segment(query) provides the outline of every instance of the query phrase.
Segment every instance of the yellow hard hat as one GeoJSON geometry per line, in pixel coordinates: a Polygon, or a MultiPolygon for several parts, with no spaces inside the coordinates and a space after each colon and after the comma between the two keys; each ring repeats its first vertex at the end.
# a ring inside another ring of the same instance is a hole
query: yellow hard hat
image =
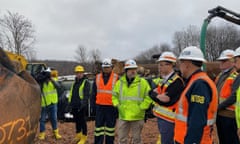
{"type": "Polygon", "coordinates": [[[80,65],[78,65],[77,67],[76,65],[74,72],[84,72],[84,67],[80,65]]]}

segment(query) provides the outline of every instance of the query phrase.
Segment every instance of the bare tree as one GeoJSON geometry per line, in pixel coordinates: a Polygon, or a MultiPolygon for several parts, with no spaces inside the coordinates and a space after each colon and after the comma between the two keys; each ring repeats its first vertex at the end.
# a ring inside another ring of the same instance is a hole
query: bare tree
{"type": "Polygon", "coordinates": [[[181,50],[188,46],[192,45],[197,46],[199,46],[200,30],[196,26],[190,25],[186,30],[180,31],[175,32],[173,37],[174,51],[178,56],[180,52],[181,52],[181,50]]]}
{"type": "Polygon", "coordinates": [[[240,47],[239,38],[239,30],[235,27],[232,25],[224,25],[220,27],[213,26],[209,27],[206,37],[206,58],[211,61],[215,60],[220,54],[223,50],[228,49],[236,49],[239,45],[240,47]]]}
{"type": "Polygon", "coordinates": [[[89,54],[90,56],[89,61],[89,65],[88,70],[92,72],[97,72],[99,68],[98,69],[98,64],[101,58],[101,53],[99,49],[94,49],[90,51],[89,54]]]}
{"type": "Polygon", "coordinates": [[[27,56],[31,55],[31,52],[33,52],[33,45],[35,41],[35,31],[31,22],[31,21],[24,17],[24,16],[17,13],[12,13],[9,11],[2,17],[4,18],[0,18],[0,27],[1,39],[0,41],[2,46],[6,49],[12,52],[23,55],[27,56]]]}
{"type": "Polygon", "coordinates": [[[85,64],[87,63],[87,49],[83,46],[79,45],[76,51],[77,56],[76,54],[75,58],[77,61],[78,62],[84,65],[85,64]]]}
{"type": "MultiPolygon", "coordinates": [[[[224,25],[220,27],[212,26],[210,26],[207,31],[206,40],[206,59],[210,61],[212,61],[216,59],[220,54],[220,52],[226,49],[236,49],[240,44],[239,35],[240,37],[239,31],[237,28],[232,25],[224,25]]],[[[192,45],[199,46],[200,34],[199,28],[198,28],[194,26],[189,26],[186,30],[175,32],[173,40],[175,54],[179,54],[182,49],[188,46],[192,45]]]]}
{"type": "Polygon", "coordinates": [[[142,62],[140,63],[149,62],[153,62],[152,60],[152,56],[157,54],[161,55],[160,54],[165,51],[170,51],[170,46],[168,44],[164,43],[159,46],[156,45],[151,48],[146,50],[142,52],[134,58],[137,59],[135,60],[142,62]]]}
{"type": "Polygon", "coordinates": [[[95,49],[91,50],[89,54],[90,56],[90,61],[93,61],[94,63],[98,61],[100,61],[101,57],[101,53],[99,49],[95,49]]]}

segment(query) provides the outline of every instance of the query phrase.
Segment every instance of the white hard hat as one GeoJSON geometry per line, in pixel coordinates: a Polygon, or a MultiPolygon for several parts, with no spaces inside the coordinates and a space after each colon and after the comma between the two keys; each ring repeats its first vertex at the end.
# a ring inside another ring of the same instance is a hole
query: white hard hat
{"type": "Polygon", "coordinates": [[[49,66],[48,68],[43,71],[45,72],[49,72],[50,73],[51,72],[51,68],[49,66]]]}
{"type": "Polygon", "coordinates": [[[234,57],[240,56],[240,47],[238,47],[235,51],[234,57]]]}
{"type": "Polygon", "coordinates": [[[136,63],[136,61],[132,60],[127,60],[125,63],[124,69],[126,69],[137,68],[138,67],[136,63]]]}
{"type": "Polygon", "coordinates": [[[202,52],[198,47],[194,46],[188,46],[190,47],[186,47],[185,50],[184,48],[180,54],[179,58],[177,59],[184,60],[191,60],[204,62],[207,60],[205,60],[202,52]]]}
{"type": "Polygon", "coordinates": [[[220,55],[217,59],[218,60],[227,60],[233,58],[235,53],[234,51],[230,49],[225,49],[227,50],[222,51],[220,55]]]}
{"type": "Polygon", "coordinates": [[[105,67],[111,67],[112,65],[111,59],[107,58],[102,61],[102,65],[103,69],[105,67]]]}
{"type": "Polygon", "coordinates": [[[165,51],[167,52],[163,52],[160,57],[159,56],[158,62],[161,61],[165,61],[174,62],[175,64],[176,60],[176,56],[171,52],[165,51]]]}

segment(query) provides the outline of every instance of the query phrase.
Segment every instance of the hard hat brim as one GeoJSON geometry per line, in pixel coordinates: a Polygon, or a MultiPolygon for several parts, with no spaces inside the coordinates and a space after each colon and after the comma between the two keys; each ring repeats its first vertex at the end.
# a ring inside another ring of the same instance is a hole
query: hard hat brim
{"type": "Polygon", "coordinates": [[[234,57],[236,57],[240,56],[240,54],[235,54],[234,57]]]}
{"type": "Polygon", "coordinates": [[[231,57],[220,57],[216,59],[219,61],[224,60],[228,60],[233,58],[234,57],[229,58],[231,57]]]}
{"type": "Polygon", "coordinates": [[[124,69],[137,69],[139,67],[137,66],[126,66],[128,67],[124,67],[124,69]]]}
{"type": "Polygon", "coordinates": [[[160,58],[156,61],[159,62],[164,61],[171,62],[175,63],[177,61],[175,60],[168,59],[160,58]]]}
{"type": "Polygon", "coordinates": [[[177,59],[182,60],[190,60],[195,61],[208,62],[206,60],[202,58],[190,57],[180,57],[177,59]]]}
{"type": "Polygon", "coordinates": [[[102,65],[102,68],[107,68],[112,67],[112,65],[102,65]]]}

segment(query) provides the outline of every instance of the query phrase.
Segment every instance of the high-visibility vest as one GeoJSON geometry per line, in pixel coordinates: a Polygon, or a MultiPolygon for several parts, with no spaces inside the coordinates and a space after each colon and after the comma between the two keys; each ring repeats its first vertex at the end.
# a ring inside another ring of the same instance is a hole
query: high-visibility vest
{"type": "Polygon", "coordinates": [[[155,78],[152,80],[154,84],[158,85],[160,83],[164,80],[163,79],[159,77],[158,77],[156,78],[155,78]]]}
{"type": "Polygon", "coordinates": [[[240,128],[240,86],[237,90],[236,96],[237,94],[236,98],[237,96],[236,101],[236,106],[235,113],[236,117],[237,127],[240,128]]]}
{"type": "MultiPolygon", "coordinates": [[[[79,88],[78,92],[80,100],[81,100],[85,97],[84,96],[83,90],[85,85],[86,79],[84,79],[79,88]]],[[[73,83],[71,87],[70,92],[68,99],[69,104],[71,102],[73,89],[74,83],[73,83]]]]}
{"type": "Polygon", "coordinates": [[[187,125],[188,113],[189,106],[188,101],[186,97],[186,93],[190,90],[189,89],[195,81],[201,79],[207,82],[209,85],[212,91],[212,94],[211,101],[208,108],[207,115],[207,123],[204,127],[201,142],[199,143],[204,144],[211,144],[212,142],[212,133],[211,126],[215,123],[216,119],[217,108],[218,100],[217,93],[217,89],[213,81],[209,78],[205,72],[200,72],[193,75],[192,76],[186,87],[182,93],[177,105],[176,112],[175,125],[174,140],[180,143],[180,144],[184,144],[184,139],[186,135],[187,131],[188,123],[187,125]]]}
{"type": "MultiPolygon", "coordinates": [[[[176,103],[171,106],[163,106],[156,103],[155,104],[153,108],[153,114],[157,117],[159,117],[170,122],[174,123],[175,117],[175,111],[174,111],[176,108],[176,103]]],[[[167,80],[167,82],[163,84],[164,83],[159,83],[157,90],[158,88],[158,94],[162,94],[166,92],[166,90],[170,84],[171,85],[176,79],[181,78],[176,74],[174,74],[171,78],[167,80]]]]}
{"type": "Polygon", "coordinates": [[[104,85],[103,74],[101,73],[96,76],[97,93],[96,98],[96,104],[103,105],[112,105],[112,90],[118,78],[118,75],[112,72],[111,72],[108,82],[106,85],[104,85]]]}
{"type": "Polygon", "coordinates": [[[42,91],[43,92],[41,100],[41,106],[44,107],[49,105],[58,103],[58,98],[57,91],[54,85],[50,80],[48,83],[45,83],[44,81],[42,91]]]}
{"type": "MultiPolygon", "coordinates": [[[[219,103],[221,103],[225,101],[231,94],[232,90],[232,86],[234,81],[238,74],[234,69],[226,79],[222,85],[222,86],[219,93],[219,103]]],[[[230,105],[232,106],[228,106],[226,109],[233,111],[235,110],[235,105],[230,105]]],[[[220,73],[217,77],[215,81],[215,83],[217,83],[219,79],[219,78],[222,73],[220,73]]]]}

